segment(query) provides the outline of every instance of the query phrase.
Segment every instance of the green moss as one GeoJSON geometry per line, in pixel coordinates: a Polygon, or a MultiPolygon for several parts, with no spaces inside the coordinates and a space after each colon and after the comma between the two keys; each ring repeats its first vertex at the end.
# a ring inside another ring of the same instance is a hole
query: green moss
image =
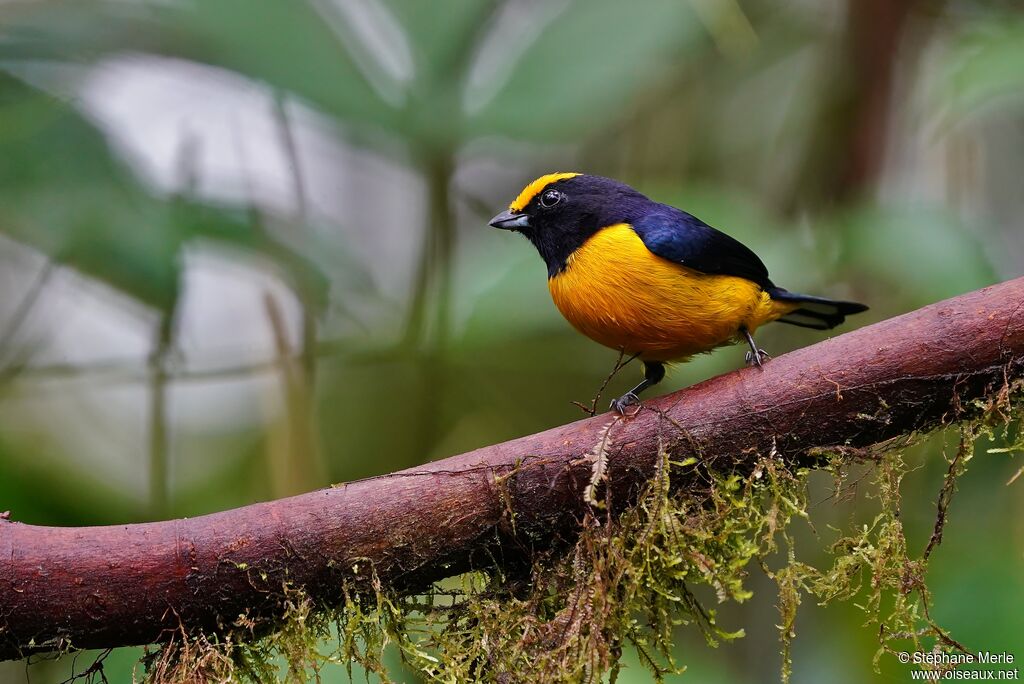
{"type": "MultiPolygon", "coordinates": [[[[750,567],[758,567],[777,583],[782,681],[789,680],[797,611],[806,596],[821,603],[852,600],[865,612],[866,627],[880,635],[877,659],[885,652],[962,649],[929,615],[931,601],[925,581],[929,554],[939,540],[957,479],[964,473],[978,437],[1000,431],[1011,447],[991,451],[1021,450],[1024,441],[1011,439],[1010,415],[1019,415],[1006,393],[989,402],[979,405],[980,417],[960,426],[961,438],[939,495],[935,532],[921,555],[910,554],[900,516],[902,479],[908,471],[902,452],[910,440],[875,450],[819,449],[812,456],[834,475],[837,492],[847,489],[850,460],[868,461],[878,512],[870,523],[842,534],[830,547],[832,565],[820,569],[799,561],[789,529],[794,519],[807,519],[807,468],[792,469],[773,453],[760,458],[746,474],[709,472],[696,454],[680,454],[661,447],[656,474],[635,505],[616,517],[596,498],[575,546],[567,553],[537,556],[528,577],[507,578],[498,570],[468,574],[412,598],[392,595],[376,580],[370,595],[345,591],[342,606],[316,609],[300,592],[286,588],[283,620],[271,634],[257,637],[256,625],[242,617],[225,638],[186,635],[159,650],[147,662],[146,680],[154,682],[185,682],[198,671],[212,681],[308,681],[330,662],[344,666],[352,677],[364,671],[390,682],[384,653],[396,648],[406,665],[430,682],[488,681],[593,682],[616,678],[623,650],[633,648],[656,680],[686,669],[673,655],[674,638],[681,625],[700,630],[710,646],[743,636],[743,629],[718,624],[714,607],[698,600],[697,594],[714,594],[713,603],[742,602],[752,596],[746,584],[750,567]],[[703,492],[676,496],[671,484],[674,477],[708,482],[703,492]]],[[[597,458],[589,495],[593,500],[606,473],[597,458]]]]}

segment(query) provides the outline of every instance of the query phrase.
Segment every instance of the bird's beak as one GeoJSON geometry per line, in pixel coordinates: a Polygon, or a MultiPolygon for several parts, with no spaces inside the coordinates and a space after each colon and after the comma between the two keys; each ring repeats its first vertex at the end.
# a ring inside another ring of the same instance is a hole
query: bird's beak
{"type": "Polygon", "coordinates": [[[517,230],[530,227],[529,216],[525,214],[514,214],[510,211],[506,210],[496,216],[489,221],[489,225],[493,227],[508,230],[517,230]]]}

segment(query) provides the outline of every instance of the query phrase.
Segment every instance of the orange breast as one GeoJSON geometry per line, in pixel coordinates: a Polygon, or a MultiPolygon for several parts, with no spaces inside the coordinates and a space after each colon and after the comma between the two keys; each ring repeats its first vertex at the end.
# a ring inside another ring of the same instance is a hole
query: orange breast
{"type": "Polygon", "coordinates": [[[682,359],[734,341],[742,325],[751,330],[786,313],[753,282],[733,276],[703,274],[657,256],[650,252],[636,233],[625,223],[600,230],[571,256],[564,271],[549,279],[549,290],[558,309],[576,329],[601,344],[630,354],[639,353],[643,359],[665,361],[682,359]]]}

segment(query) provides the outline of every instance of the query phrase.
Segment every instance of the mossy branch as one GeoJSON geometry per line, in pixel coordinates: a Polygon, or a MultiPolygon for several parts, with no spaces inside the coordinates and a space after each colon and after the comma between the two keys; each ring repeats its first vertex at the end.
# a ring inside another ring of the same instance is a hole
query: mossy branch
{"type": "MultiPolygon", "coordinates": [[[[979,414],[980,397],[997,412],[1010,387],[1024,376],[1024,282],[1022,278],[942,302],[776,358],[762,369],[743,369],[647,403],[631,420],[600,416],[408,470],[298,496],[191,519],[118,526],[83,528],[36,527],[0,518],[0,660],[67,648],[103,648],[174,640],[183,634],[217,635],[244,627],[258,635],[290,606],[361,606],[359,597],[376,597],[378,614],[395,595],[425,592],[439,579],[474,569],[497,569],[504,579],[528,576],[534,563],[552,549],[568,549],[586,526],[624,510],[673,459],[685,466],[672,474],[671,488],[702,494],[704,503],[690,515],[714,517],[715,497],[739,491],[768,471],[771,483],[787,477],[770,471],[773,463],[817,467],[862,454],[863,447],[979,414]],[[592,478],[592,454],[598,444],[606,467],[601,478],[592,478]],[[588,489],[608,507],[598,514],[583,494],[588,489]]],[[[720,594],[740,598],[743,590],[713,557],[694,557],[688,560],[720,594]]],[[[777,495],[765,514],[745,524],[772,545],[777,525],[800,509],[777,495]]],[[[678,518],[654,512],[637,524],[655,538],[677,535],[678,518]]],[[[613,639],[593,651],[614,658],[622,643],[613,639]]],[[[790,585],[808,586],[814,579],[806,573],[783,578],[790,585]]],[[[682,582],[670,599],[687,603],[692,597],[682,582]]],[[[644,562],[663,576],[670,566],[644,555],[644,562]]],[[[735,558],[737,566],[758,555],[752,547],[735,558]]],[[[580,556],[579,570],[601,566],[594,559],[580,556]]],[[[590,672],[607,660],[580,665],[590,672]]],[[[633,572],[633,564],[609,570],[633,572]]]]}

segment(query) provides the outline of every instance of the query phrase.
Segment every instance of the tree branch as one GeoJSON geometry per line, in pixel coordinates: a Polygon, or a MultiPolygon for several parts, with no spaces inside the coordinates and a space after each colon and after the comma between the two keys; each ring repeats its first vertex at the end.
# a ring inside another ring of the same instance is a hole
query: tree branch
{"type": "Polygon", "coordinates": [[[63,647],[100,648],[160,641],[180,627],[214,630],[231,624],[240,614],[274,616],[286,584],[301,588],[318,601],[338,600],[342,584],[367,587],[373,573],[388,587],[414,593],[436,580],[474,567],[515,566],[535,551],[572,538],[585,507],[583,493],[592,471],[586,459],[610,422],[607,485],[614,502],[625,502],[653,472],[659,442],[721,468],[750,466],[758,454],[774,451],[786,460],[805,459],[815,448],[866,446],[963,417],[971,399],[998,395],[1001,388],[1024,377],[1024,277],[912,312],[776,358],[762,369],[743,369],[649,402],[636,418],[625,420],[603,415],[400,472],[292,497],[191,519],[118,526],[77,528],[39,527],[0,519],[0,660],[63,647]]]}

